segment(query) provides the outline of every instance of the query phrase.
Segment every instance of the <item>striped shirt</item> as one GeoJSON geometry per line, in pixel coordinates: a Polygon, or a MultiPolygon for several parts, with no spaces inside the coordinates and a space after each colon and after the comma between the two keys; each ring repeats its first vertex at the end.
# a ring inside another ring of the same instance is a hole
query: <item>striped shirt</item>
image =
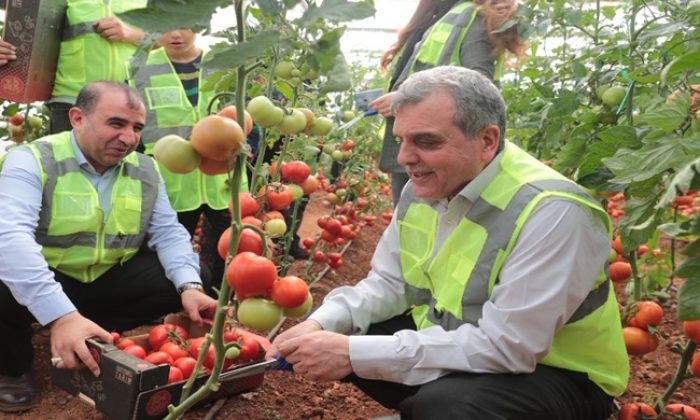
{"type": "Polygon", "coordinates": [[[198,83],[199,77],[199,69],[198,67],[202,58],[202,53],[197,58],[190,62],[186,63],[180,63],[172,62],[173,67],[181,82],[187,96],[192,106],[196,107],[198,103],[199,89],[198,83]]]}

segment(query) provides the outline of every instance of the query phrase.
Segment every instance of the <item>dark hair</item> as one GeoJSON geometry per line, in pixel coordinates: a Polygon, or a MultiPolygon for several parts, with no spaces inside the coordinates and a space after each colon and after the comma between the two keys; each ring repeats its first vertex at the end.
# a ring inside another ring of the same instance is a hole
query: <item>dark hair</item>
{"type": "Polygon", "coordinates": [[[405,104],[414,104],[422,101],[437,91],[447,92],[453,98],[455,107],[454,124],[461,129],[467,138],[471,139],[477,136],[482,129],[489,125],[495,125],[500,129],[499,150],[503,147],[503,140],[506,128],[506,111],[505,104],[499,91],[489,79],[477,71],[455,66],[440,66],[415,73],[408,78],[400,87],[392,102],[392,110],[394,114],[405,104]]]}
{"type": "Polygon", "coordinates": [[[76,100],[75,107],[80,108],[84,113],[88,115],[92,113],[100,98],[103,92],[107,90],[114,90],[119,91],[125,94],[127,98],[127,106],[132,109],[138,109],[143,106],[143,102],[138,91],[126,84],[113,81],[96,81],[85,85],[80,91],[76,100]]]}

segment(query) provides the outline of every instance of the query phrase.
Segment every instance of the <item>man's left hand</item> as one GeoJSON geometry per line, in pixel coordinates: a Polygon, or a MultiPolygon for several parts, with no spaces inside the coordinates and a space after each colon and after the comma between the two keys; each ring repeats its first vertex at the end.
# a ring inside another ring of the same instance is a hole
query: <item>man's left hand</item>
{"type": "Polygon", "coordinates": [[[294,372],[316,381],[331,381],[340,379],[352,373],[349,355],[349,339],[346,335],[324,331],[316,331],[310,333],[291,338],[280,343],[278,350],[288,363],[294,364],[294,372]]]}
{"type": "Polygon", "coordinates": [[[187,313],[191,320],[197,323],[201,323],[203,316],[209,319],[212,319],[216,313],[217,301],[199,290],[194,289],[184,290],[181,296],[182,305],[185,312],[187,313]]]}

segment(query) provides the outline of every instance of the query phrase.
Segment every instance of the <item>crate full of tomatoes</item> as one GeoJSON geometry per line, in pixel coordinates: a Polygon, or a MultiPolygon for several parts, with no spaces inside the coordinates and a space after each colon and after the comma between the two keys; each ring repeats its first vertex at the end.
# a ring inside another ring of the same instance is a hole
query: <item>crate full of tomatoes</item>
{"type": "MultiPolygon", "coordinates": [[[[167,405],[179,403],[183,385],[192,373],[205,335],[209,329],[209,325],[192,323],[185,315],[175,314],[166,317],[163,323],[153,327],[145,334],[120,338],[112,345],[96,340],[88,340],[88,348],[100,366],[100,376],[95,378],[89,370],[76,371],[52,368],[52,380],[55,385],[91,404],[98,410],[115,420],[129,419],[142,420],[163,418],[167,413],[167,405]]],[[[249,368],[262,360],[271,343],[265,338],[240,328],[226,330],[224,341],[238,341],[241,345],[234,360],[225,359],[224,369],[219,378],[221,385],[218,391],[210,393],[201,403],[206,403],[224,396],[243,392],[256,388],[263,383],[265,368],[253,369],[249,368]]],[[[213,365],[215,349],[211,346],[203,362],[204,370],[195,381],[194,391],[208,379],[208,368],[213,365]]]]}

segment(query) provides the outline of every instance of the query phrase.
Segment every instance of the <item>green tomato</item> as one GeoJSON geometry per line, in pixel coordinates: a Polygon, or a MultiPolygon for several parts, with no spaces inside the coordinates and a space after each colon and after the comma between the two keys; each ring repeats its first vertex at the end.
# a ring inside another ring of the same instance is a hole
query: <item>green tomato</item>
{"type": "Polygon", "coordinates": [[[622,101],[626,92],[625,87],[618,85],[609,88],[604,92],[601,98],[603,103],[611,107],[617,107],[622,101]]]}
{"type": "Polygon", "coordinates": [[[282,309],[272,301],[264,298],[247,298],[239,304],[237,315],[238,321],[244,326],[257,331],[267,331],[272,329],[279,323],[282,318],[282,309]]]}
{"type": "Polygon", "coordinates": [[[275,69],[275,75],[279,77],[284,79],[288,79],[294,76],[294,72],[300,73],[299,72],[293,62],[289,61],[280,61],[277,65],[275,69]]]}
{"type": "Polygon", "coordinates": [[[285,221],[280,219],[272,219],[265,222],[264,226],[264,230],[273,238],[281,237],[286,233],[287,227],[285,221]]]}
{"type": "Polygon", "coordinates": [[[304,192],[302,187],[296,184],[288,184],[289,189],[291,190],[294,201],[297,201],[303,198],[304,192]]]}
{"type": "Polygon", "coordinates": [[[195,151],[190,142],[176,135],[172,134],[163,137],[156,142],[153,149],[153,154],[157,161],[161,163],[165,168],[174,173],[179,174],[185,174],[191,172],[199,166],[201,159],[200,155],[195,151]]]}
{"type": "Polygon", "coordinates": [[[323,152],[326,154],[331,155],[336,149],[334,144],[325,144],[323,147],[323,152]]]}
{"type": "Polygon", "coordinates": [[[237,346],[232,346],[227,349],[225,353],[225,358],[229,360],[237,360],[240,354],[240,348],[236,347],[237,346]]]}
{"type": "Polygon", "coordinates": [[[331,130],[333,126],[333,122],[330,118],[324,117],[317,117],[315,121],[310,128],[310,131],[315,135],[320,136],[324,136],[328,134],[331,130]]]}
{"type": "Polygon", "coordinates": [[[347,192],[346,189],[342,188],[335,190],[335,194],[341,199],[342,199],[346,196],[347,192]]]}
{"type": "Polygon", "coordinates": [[[613,262],[617,259],[618,255],[616,251],[615,250],[611,248],[609,255],[607,259],[608,263],[612,263],[613,262]]]}
{"type": "Polygon", "coordinates": [[[277,126],[282,134],[286,134],[286,135],[299,133],[299,132],[303,131],[306,126],[307,121],[306,117],[303,112],[298,109],[292,109],[290,114],[284,115],[282,120],[277,126]]]}
{"type": "Polygon", "coordinates": [[[255,122],[261,126],[267,128],[274,126],[280,123],[284,117],[284,113],[282,109],[276,106],[266,97],[262,96],[258,96],[249,101],[246,108],[255,122]]]}
{"type": "Polygon", "coordinates": [[[40,117],[36,116],[31,116],[28,118],[28,122],[31,129],[36,130],[43,128],[43,121],[40,117]]]}
{"type": "Polygon", "coordinates": [[[338,150],[334,150],[331,154],[331,158],[335,161],[337,162],[341,161],[345,159],[345,155],[344,155],[343,151],[338,150]]]}
{"type": "Polygon", "coordinates": [[[309,313],[312,307],[313,303],[313,297],[309,291],[306,301],[301,305],[297,307],[291,308],[284,308],[283,311],[284,316],[291,318],[297,318],[302,317],[309,313]]]}
{"type": "Polygon", "coordinates": [[[344,122],[348,122],[355,118],[355,113],[352,111],[344,111],[341,115],[341,120],[344,122]]]}

